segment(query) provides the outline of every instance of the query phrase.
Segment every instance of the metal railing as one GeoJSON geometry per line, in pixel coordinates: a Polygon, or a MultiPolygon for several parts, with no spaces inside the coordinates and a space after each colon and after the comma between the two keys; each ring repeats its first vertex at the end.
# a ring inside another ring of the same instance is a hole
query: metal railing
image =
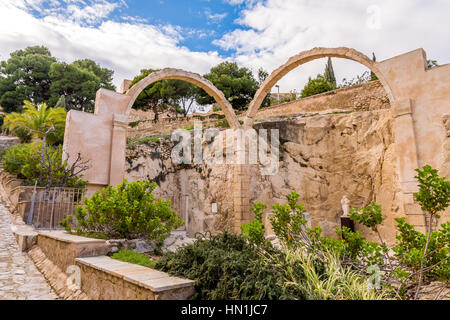
{"type": "Polygon", "coordinates": [[[35,228],[40,229],[63,229],[59,224],[67,215],[75,213],[77,206],[81,204],[85,191],[84,189],[70,188],[51,188],[48,190],[41,188],[38,189],[34,188],[31,200],[26,207],[28,214],[26,220],[27,224],[34,225],[35,228]]]}

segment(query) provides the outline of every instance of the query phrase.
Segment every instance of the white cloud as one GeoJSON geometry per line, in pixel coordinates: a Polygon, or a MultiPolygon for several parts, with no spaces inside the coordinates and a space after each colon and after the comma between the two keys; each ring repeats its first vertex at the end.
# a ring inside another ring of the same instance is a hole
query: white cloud
{"type": "MultiPolygon", "coordinates": [[[[85,11],[74,10],[80,19],[68,19],[59,12],[53,11],[42,18],[36,18],[28,10],[25,0],[1,0],[0,5],[0,60],[6,60],[12,51],[20,49],[30,45],[44,45],[49,48],[53,55],[67,62],[82,58],[89,58],[115,71],[114,83],[118,87],[124,78],[133,78],[143,68],[155,68],[172,67],[184,69],[202,74],[208,72],[210,68],[222,61],[217,52],[194,52],[178,44],[182,38],[180,27],[171,25],[157,26],[128,21],[122,22],[99,18],[108,16],[111,11],[111,7],[107,7],[94,13],[89,9],[93,4],[80,0],[64,0],[72,5],[77,5],[85,11]],[[86,25],[95,21],[98,25],[86,25]]],[[[104,4],[105,0],[98,3],[104,4]]],[[[32,0],[37,4],[38,0],[32,0]]]]}
{"type": "MultiPolygon", "coordinates": [[[[450,62],[450,20],[448,16],[450,1],[446,0],[425,1],[417,0],[347,0],[343,1],[327,0],[316,1],[306,0],[226,0],[231,4],[244,6],[237,22],[241,26],[218,39],[214,43],[233,54],[229,60],[237,61],[240,65],[252,67],[255,72],[260,66],[270,72],[284,63],[290,56],[317,46],[331,47],[346,46],[354,48],[370,56],[374,51],[379,61],[422,47],[427,51],[429,57],[442,64],[450,62]],[[373,17],[378,12],[380,17],[373,17]]],[[[109,17],[113,12],[127,5],[122,0],[0,0],[0,60],[7,59],[10,52],[31,45],[46,45],[55,56],[69,62],[81,58],[89,58],[115,71],[115,83],[117,87],[124,78],[132,78],[142,68],[176,67],[202,74],[208,72],[210,68],[224,60],[217,52],[193,52],[179,43],[186,38],[198,38],[217,35],[216,30],[183,29],[178,26],[145,24],[143,18],[124,16],[120,22],[109,17]],[[31,9],[40,12],[39,18],[32,16],[31,9]],[[61,10],[61,2],[65,3],[69,11],[61,10]]],[[[324,71],[325,60],[317,60],[302,66],[280,81],[280,90],[286,92],[294,89],[301,90],[308,77],[324,71]]],[[[340,81],[343,77],[351,78],[363,72],[365,68],[354,62],[334,58],[335,73],[340,81]]]]}
{"type": "MultiPolygon", "coordinates": [[[[214,43],[226,50],[235,50],[234,59],[244,65],[249,65],[256,69],[261,65],[270,72],[285,62],[291,56],[305,50],[320,46],[327,47],[347,46],[357,49],[370,57],[374,51],[379,61],[422,47],[427,53],[429,58],[437,59],[441,64],[450,63],[450,21],[447,16],[450,11],[450,1],[440,0],[426,2],[418,0],[373,0],[369,1],[353,0],[342,1],[328,0],[315,1],[305,0],[267,0],[246,8],[237,21],[242,27],[224,35],[214,43]]],[[[288,91],[294,89],[300,90],[309,76],[313,76],[322,71],[326,62],[322,60],[309,63],[292,72],[280,82],[281,91],[288,91]]],[[[336,74],[349,79],[357,74],[362,73],[365,69],[356,63],[336,58],[334,64],[336,74]]],[[[237,4],[244,1],[229,0],[237,4]]]]}
{"type": "Polygon", "coordinates": [[[206,14],[207,18],[213,22],[214,23],[220,23],[227,15],[227,13],[226,12],[219,14],[220,13],[214,14],[210,13],[210,11],[207,11],[206,14]]]}
{"type": "Polygon", "coordinates": [[[93,5],[81,7],[76,5],[69,5],[67,8],[67,16],[75,21],[88,24],[92,24],[96,23],[109,16],[110,13],[116,9],[119,5],[119,3],[111,3],[106,1],[99,3],[94,3],[93,5]]]}

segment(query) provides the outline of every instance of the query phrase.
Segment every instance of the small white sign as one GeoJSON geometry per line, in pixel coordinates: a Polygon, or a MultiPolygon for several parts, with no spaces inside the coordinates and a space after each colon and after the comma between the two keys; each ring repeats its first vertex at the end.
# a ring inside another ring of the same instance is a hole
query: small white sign
{"type": "Polygon", "coordinates": [[[217,207],[217,203],[212,203],[212,205],[211,209],[212,213],[217,213],[218,209],[217,207]]]}

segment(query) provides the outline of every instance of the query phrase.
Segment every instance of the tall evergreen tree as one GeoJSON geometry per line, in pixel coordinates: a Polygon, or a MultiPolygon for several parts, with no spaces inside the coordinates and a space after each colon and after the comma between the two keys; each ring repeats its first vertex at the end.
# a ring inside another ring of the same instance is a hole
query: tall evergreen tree
{"type": "MultiPolygon", "coordinates": [[[[227,99],[232,105],[233,109],[240,110],[245,110],[259,87],[259,82],[255,79],[251,70],[247,68],[238,66],[237,63],[231,62],[224,62],[212,68],[209,73],[204,75],[204,77],[213,83],[218,89],[222,91],[227,99]]],[[[200,89],[195,97],[198,104],[203,105],[211,104],[215,103],[215,100],[207,94],[204,90],[200,89]]]]}
{"type": "Polygon", "coordinates": [[[51,80],[49,76],[50,66],[57,61],[51,54],[49,50],[42,46],[32,46],[22,50],[18,50],[11,53],[8,60],[0,62],[0,104],[5,112],[12,112],[21,110],[24,100],[28,100],[34,103],[40,103],[48,100],[50,96],[50,90],[51,80]]]}
{"type": "MultiPolygon", "coordinates": [[[[372,70],[371,72],[371,81],[378,80],[378,78],[374,72],[372,70]]],[[[373,54],[372,61],[375,62],[376,62],[376,57],[374,51],[373,54]]]]}
{"type": "Polygon", "coordinates": [[[329,56],[325,69],[324,76],[325,80],[326,80],[331,84],[332,88],[336,88],[336,80],[333,67],[331,58],[329,56]]]}

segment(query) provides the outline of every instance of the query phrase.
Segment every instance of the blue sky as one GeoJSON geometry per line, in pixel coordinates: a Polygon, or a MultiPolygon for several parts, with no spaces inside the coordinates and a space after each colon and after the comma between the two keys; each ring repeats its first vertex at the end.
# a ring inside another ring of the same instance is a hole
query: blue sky
{"type": "MultiPolygon", "coordinates": [[[[352,47],[370,56],[374,51],[379,61],[419,48],[424,48],[428,56],[442,64],[450,63],[450,18],[450,1],[446,0],[323,0],[317,1],[303,0],[103,0],[0,0],[0,60],[6,60],[12,51],[31,45],[45,45],[59,59],[68,62],[84,58],[93,59],[101,65],[115,70],[114,83],[119,86],[123,79],[132,79],[143,68],[157,68],[172,67],[203,74],[207,73],[212,67],[223,61],[233,61],[250,68],[255,72],[261,67],[270,72],[280,66],[291,56],[314,47],[352,47]]],[[[320,60],[309,63],[291,72],[278,83],[282,92],[300,91],[310,76],[323,72],[325,61],[320,60]]],[[[334,59],[333,63],[338,80],[352,78],[366,70],[362,66],[346,60],[334,59]]]]}
{"type": "MultiPolygon", "coordinates": [[[[212,43],[215,39],[221,38],[224,34],[231,32],[240,25],[235,23],[241,10],[246,7],[245,2],[220,0],[191,0],[187,1],[179,0],[127,0],[125,1],[110,1],[110,3],[115,4],[114,9],[107,15],[95,21],[85,21],[90,27],[99,27],[104,20],[111,20],[119,22],[127,22],[140,23],[159,26],[172,25],[180,28],[179,31],[183,38],[179,41],[180,45],[185,46],[194,51],[217,51],[222,55],[226,56],[231,54],[232,50],[224,50],[219,46],[212,43]]],[[[38,7],[30,6],[30,12],[36,17],[45,18],[49,11],[58,9],[61,13],[77,3],[82,6],[97,3],[106,3],[107,1],[72,0],[66,1],[44,1],[38,1],[38,7]]]]}
{"type": "Polygon", "coordinates": [[[119,9],[126,15],[139,17],[146,19],[147,23],[159,25],[169,24],[179,26],[184,29],[182,33],[185,38],[180,41],[180,45],[184,45],[194,51],[212,51],[217,50],[220,54],[225,56],[230,55],[230,50],[224,50],[220,47],[212,43],[213,40],[220,38],[225,34],[232,31],[240,25],[235,24],[235,20],[239,18],[239,12],[245,5],[232,5],[225,1],[221,1],[193,0],[189,1],[177,0],[156,0],[146,1],[132,0],[127,2],[127,7],[119,9]]]}

